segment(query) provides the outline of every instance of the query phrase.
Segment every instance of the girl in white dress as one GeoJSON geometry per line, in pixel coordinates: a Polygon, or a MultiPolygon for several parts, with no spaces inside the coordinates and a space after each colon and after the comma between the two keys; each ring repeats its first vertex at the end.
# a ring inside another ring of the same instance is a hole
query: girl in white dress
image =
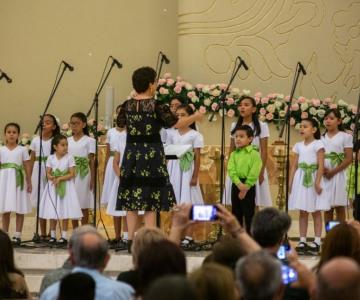
{"type": "MultiPolygon", "coordinates": [[[[95,150],[95,140],[89,137],[89,132],[87,126],[87,116],[83,113],[79,112],[73,114],[70,119],[70,124],[72,132],[72,137],[68,138],[69,150],[68,148],[69,153],[74,157],[76,165],[76,169],[75,186],[83,216],[81,220],[82,225],[88,224],[89,213],[89,209],[94,208],[94,196],[93,191],[95,172],[95,162],[94,158],[95,150]]],[[[73,219],[72,223],[73,227],[78,227],[78,221],[73,219]]]]}
{"type": "MultiPolygon", "coordinates": [[[[266,168],[267,156],[268,139],[270,135],[267,123],[259,121],[256,112],[256,103],[255,99],[249,96],[242,96],[239,100],[238,108],[240,114],[237,123],[231,123],[231,136],[228,157],[230,157],[230,155],[235,148],[234,135],[237,127],[241,125],[249,125],[254,131],[254,138],[251,144],[258,147],[262,161],[262,167],[258,181],[255,187],[256,190],[255,203],[257,207],[268,207],[272,206],[272,201],[266,168]]],[[[225,187],[223,197],[223,203],[231,206],[231,187],[232,183],[230,177],[226,176],[225,187]]]]}
{"type": "Polygon", "coordinates": [[[10,123],[5,126],[4,132],[5,134],[5,146],[0,147],[0,212],[2,215],[2,229],[7,233],[9,229],[11,211],[16,213],[16,231],[13,238],[13,242],[17,244],[21,244],[21,235],[24,219],[24,215],[31,211],[31,205],[29,195],[32,189],[31,180],[31,167],[28,153],[26,148],[18,145],[18,140],[20,132],[20,126],[15,123],[10,123]]]}
{"type": "MultiPolygon", "coordinates": [[[[47,158],[50,154],[51,150],[51,143],[53,136],[54,136],[60,133],[60,129],[55,117],[51,114],[47,114],[43,116],[42,141],[42,152],[41,156],[42,160],[41,165],[41,170],[40,174],[41,178],[40,183],[40,198],[42,194],[45,186],[47,182],[46,173],[46,162],[47,158]]],[[[40,138],[41,137],[37,136],[32,139],[30,146],[30,158],[32,169],[32,176],[31,178],[33,187],[32,192],[30,196],[32,207],[37,208],[38,194],[39,165],[40,151],[40,138]]],[[[42,239],[45,239],[47,235],[46,228],[46,220],[39,218],[40,232],[42,239]]]]}
{"type": "Polygon", "coordinates": [[[290,193],[288,206],[290,210],[300,210],[299,222],[300,241],[296,249],[301,255],[308,251],[312,254],[317,254],[320,250],[322,226],[322,217],[321,212],[329,209],[328,193],[323,187],[323,182],[322,178],[324,169],[324,146],[320,138],[320,133],[317,121],[313,119],[305,119],[301,121],[300,133],[304,140],[295,144],[293,148],[294,156],[294,161],[291,167],[289,187],[290,185],[290,193]],[[315,241],[307,245],[306,241],[308,222],[308,215],[310,212],[313,216],[315,237],[315,241]]]}
{"type": "Polygon", "coordinates": [[[325,212],[324,216],[325,220],[325,224],[334,219],[334,209],[336,213],[336,219],[344,223],[346,218],[345,209],[347,205],[346,174],[346,168],[352,163],[352,149],[353,147],[352,136],[342,131],[341,121],[342,119],[339,110],[335,109],[330,109],[326,114],[324,120],[324,124],[326,128],[326,132],[322,138],[325,148],[325,155],[324,184],[323,188],[329,192],[330,210],[325,212]]]}
{"type": "MultiPolygon", "coordinates": [[[[184,103],[177,97],[175,97],[171,99],[169,103],[170,110],[175,116],[178,107],[184,103]]],[[[174,128],[162,128],[160,131],[161,139],[163,143],[166,143],[167,139],[167,135],[172,133],[172,132],[177,129],[174,128]]]]}
{"type": "Polygon", "coordinates": [[[68,152],[68,142],[66,137],[60,134],[53,137],[51,148],[51,154],[48,158],[46,164],[46,169],[48,181],[41,198],[39,216],[44,219],[50,219],[50,238],[49,243],[56,243],[56,228],[57,220],[62,220],[62,226],[61,237],[57,243],[64,245],[67,244],[67,232],[69,219],[80,219],[82,214],[74,184],[75,170],[75,160],[68,152]]]}
{"type": "MultiPolygon", "coordinates": [[[[176,145],[191,145],[193,150],[187,153],[181,158],[177,160],[170,160],[168,163],[168,168],[170,181],[173,186],[177,204],[188,203],[199,205],[205,204],[204,203],[199,184],[200,154],[200,149],[204,147],[204,142],[203,137],[199,132],[195,130],[195,125],[193,122],[190,126],[180,127],[176,130],[171,131],[170,135],[168,131],[166,143],[176,145]]],[[[195,113],[189,105],[180,105],[175,113],[179,119],[190,116],[195,113]]],[[[186,249],[187,245],[191,245],[193,241],[193,230],[191,227],[187,230],[185,238],[182,242],[182,246],[186,249]]]]}

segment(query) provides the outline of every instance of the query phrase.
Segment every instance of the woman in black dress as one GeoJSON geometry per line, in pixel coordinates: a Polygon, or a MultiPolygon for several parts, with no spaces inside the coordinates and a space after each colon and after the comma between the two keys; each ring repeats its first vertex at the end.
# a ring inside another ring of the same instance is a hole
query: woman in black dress
{"type": "Polygon", "coordinates": [[[127,219],[130,248],[138,218],[138,211],[145,211],[144,221],[146,227],[154,227],[156,224],[156,212],[163,211],[167,211],[176,204],[176,201],[172,186],[169,179],[164,151],[159,132],[162,127],[175,127],[189,125],[202,119],[202,114],[198,112],[186,118],[179,120],[171,112],[168,106],[160,103],[154,99],[157,86],[155,70],[149,67],[143,67],[134,71],[132,78],[132,83],[137,95],[133,98],[124,102],[118,115],[117,122],[118,126],[122,126],[126,125],[127,131],[127,140],[122,162],[120,174],[120,183],[118,193],[117,210],[123,210],[127,211],[127,219]]]}

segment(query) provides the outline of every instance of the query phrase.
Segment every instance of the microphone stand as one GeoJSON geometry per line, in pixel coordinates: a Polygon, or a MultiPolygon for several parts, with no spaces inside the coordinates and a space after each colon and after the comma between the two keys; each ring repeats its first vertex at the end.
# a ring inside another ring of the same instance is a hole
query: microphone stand
{"type": "Polygon", "coordinates": [[[358,159],[359,161],[358,152],[359,148],[358,137],[359,128],[360,106],[360,93],[359,96],[357,108],[357,112],[355,118],[355,127],[353,133],[353,151],[355,155],[354,164],[354,206],[353,215],[354,219],[358,220],[359,222],[360,218],[360,195],[358,195],[358,159]]]}
{"type": "MultiPolygon", "coordinates": [[[[36,227],[34,235],[31,241],[38,244],[41,240],[39,234],[39,207],[41,196],[41,171],[43,160],[43,142],[42,138],[43,128],[42,123],[43,125],[43,119],[46,114],[60,83],[65,72],[68,67],[64,65],[59,78],[58,76],[62,62],[61,62],[59,66],[58,73],[54,85],[43,113],[40,117],[38,124],[34,132],[35,135],[39,131],[40,142],[39,149],[38,175],[37,195],[37,199],[36,222],[36,227]]],[[[23,243],[30,242],[28,241],[24,241],[23,243]]]]}
{"type": "Polygon", "coordinates": [[[156,70],[157,76],[156,81],[157,83],[160,77],[164,61],[165,61],[165,58],[163,54],[161,53],[163,52],[159,52],[157,65],[156,70]],[[159,64],[159,56],[161,56],[160,63],[160,67],[159,64]]]}
{"type": "MultiPolygon", "coordinates": [[[[95,115],[95,120],[94,124],[95,124],[94,128],[95,128],[94,132],[95,144],[95,168],[93,194],[94,192],[94,216],[93,225],[96,229],[97,226],[96,221],[97,198],[97,188],[98,166],[98,129],[97,129],[99,117],[98,111],[99,103],[99,96],[111,72],[113,68],[116,64],[115,60],[113,60],[110,67],[105,76],[106,77],[101,77],[99,85],[96,92],[91,106],[87,114],[88,118],[94,107],[95,115]]],[[[102,223],[108,238],[109,240],[109,236],[102,218],[101,217],[99,221],[103,222],[102,223]]],[[[109,57],[106,63],[104,71],[105,71],[106,67],[108,64],[109,57]]]]}
{"type": "Polygon", "coordinates": [[[304,76],[305,74],[302,69],[299,65],[299,63],[298,62],[296,69],[289,100],[287,110],[282,127],[280,131],[279,138],[281,139],[283,136],[283,134],[286,127],[286,138],[285,136],[286,149],[285,154],[286,160],[285,193],[285,211],[288,212],[288,208],[289,188],[289,173],[290,161],[289,157],[290,153],[290,120],[292,100],[296,89],[300,73],[302,72],[304,76]]]}

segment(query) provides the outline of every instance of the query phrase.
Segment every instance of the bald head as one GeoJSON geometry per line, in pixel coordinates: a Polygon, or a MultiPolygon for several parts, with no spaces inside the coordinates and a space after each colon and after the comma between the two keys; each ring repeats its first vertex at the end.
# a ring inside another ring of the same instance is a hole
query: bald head
{"type": "Polygon", "coordinates": [[[360,299],[360,268],[358,264],[353,260],[349,258],[342,257],[338,257],[331,260],[322,267],[318,275],[317,282],[317,293],[316,298],[319,300],[338,300],[343,299],[352,300],[356,300],[360,299]]]}

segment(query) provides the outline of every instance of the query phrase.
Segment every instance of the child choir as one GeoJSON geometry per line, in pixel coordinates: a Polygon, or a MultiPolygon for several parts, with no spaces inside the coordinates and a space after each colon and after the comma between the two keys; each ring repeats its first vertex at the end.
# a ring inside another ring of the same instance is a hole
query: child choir
{"type": "MultiPolygon", "coordinates": [[[[74,113],[69,120],[73,136],[67,138],[60,135],[58,123],[52,114],[44,115],[42,136],[33,138],[30,148],[30,157],[26,148],[18,145],[20,127],[15,123],[8,123],[4,128],[5,145],[0,148],[0,210],[3,230],[9,232],[10,213],[16,213],[16,229],[13,239],[16,243],[21,242],[21,233],[25,215],[31,211],[31,207],[40,206],[40,228],[43,239],[47,235],[46,220],[50,220],[50,242],[67,243],[68,220],[72,220],[73,227],[77,226],[80,219],[82,224],[88,223],[89,209],[93,209],[94,201],[93,187],[95,182],[94,169],[95,140],[89,136],[86,116],[82,113],[74,113]],[[62,220],[62,232],[60,240],[56,239],[56,220],[62,220]],[[42,160],[42,168],[40,182],[40,197],[38,197],[38,173],[40,156],[42,160]],[[42,142],[42,151],[40,155],[40,138],[42,142]]],[[[348,204],[347,178],[346,171],[352,160],[352,137],[342,130],[340,113],[335,108],[326,113],[324,121],[325,133],[320,135],[320,126],[315,119],[302,119],[300,131],[303,141],[295,144],[293,150],[295,157],[289,177],[290,186],[289,209],[299,211],[299,221],[300,241],[297,247],[298,251],[310,250],[317,253],[319,249],[323,223],[322,211],[326,222],[334,219],[334,212],[338,220],[345,221],[345,208],[348,204]],[[308,214],[313,215],[315,238],[314,242],[307,243],[308,214]]],[[[266,168],[269,131],[267,124],[258,120],[255,99],[244,95],[239,102],[239,117],[237,122],[232,124],[231,128],[228,170],[223,197],[223,203],[232,205],[233,212],[244,227],[249,231],[252,218],[256,210],[265,206],[272,206],[267,172],[266,168]]],[[[169,177],[174,189],[177,203],[204,204],[199,184],[200,151],[204,146],[204,138],[193,123],[190,127],[161,130],[161,138],[164,143],[178,145],[191,145],[191,149],[178,160],[168,160],[169,177]]],[[[106,162],[101,204],[107,206],[106,213],[114,218],[115,241],[120,241],[127,236],[121,236],[122,217],[126,216],[126,212],[116,210],[116,204],[121,164],[126,142],[126,126],[111,128],[107,133],[106,162]]],[[[170,103],[170,111],[179,118],[195,113],[190,105],[183,104],[181,100],[174,98],[170,103]]],[[[190,228],[182,242],[184,249],[193,249],[193,234],[190,228]]]]}

